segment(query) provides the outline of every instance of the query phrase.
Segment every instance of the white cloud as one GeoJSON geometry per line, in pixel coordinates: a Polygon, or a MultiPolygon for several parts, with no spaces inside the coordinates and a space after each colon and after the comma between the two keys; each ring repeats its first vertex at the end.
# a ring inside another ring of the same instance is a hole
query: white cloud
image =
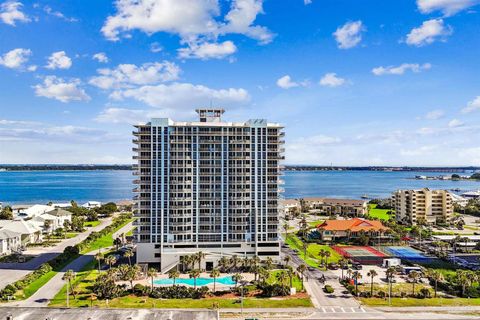
{"type": "Polygon", "coordinates": [[[346,81],[344,78],[338,77],[336,73],[326,73],[321,79],[319,82],[320,85],[324,86],[335,87],[340,86],[346,83],[346,81]]]}
{"type": "Polygon", "coordinates": [[[100,52],[95,54],[92,56],[92,59],[96,60],[101,63],[107,63],[109,62],[109,58],[107,56],[104,52],[100,52]]]}
{"type": "Polygon", "coordinates": [[[17,48],[10,51],[6,53],[2,56],[0,58],[0,65],[2,65],[8,68],[15,69],[20,69],[24,67],[32,53],[30,49],[17,48]]]}
{"type": "Polygon", "coordinates": [[[89,83],[102,89],[115,89],[129,87],[136,85],[156,84],[155,83],[177,80],[181,71],[179,67],[174,63],[166,61],[163,62],[145,63],[140,66],[137,66],[133,64],[121,64],[113,69],[106,68],[97,70],[99,75],[91,78],[89,83]]]}
{"type": "Polygon", "coordinates": [[[16,21],[23,22],[27,22],[31,21],[30,18],[21,11],[23,4],[19,2],[11,0],[13,1],[6,1],[0,5],[0,20],[4,23],[12,26],[16,26],[16,21]]]}
{"type": "Polygon", "coordinates": [[[33,87],[37,96],[46,97],[46,98],[55,99],[65,103],[72,101],[88,101],[91,99],[81,87],[80,88],[81,83],[79,79],[72,79],[69,81],[59,78],[55,76],[48,76],[44,78],[43,84],[38,84],[33,87]]]}
{"type": "Polygon", "coordinates": [[[297,82],[293,81],[289,75],[285,75],[277,80],[276,85],[277,83],[277,86],[283,89],[289,89],[294,87],[298,87],[300,86],[305,87],[309,85],[309,81],[308,80],[304,80],[300,82],[297,82]]]}
{"type": "Polygon", "coordinates": [[[259,41],[260,43],[265,44],[271,42],[274,36],[266,27],[253,24],[258,14],[263,14],[263,0],[234,0],[231,5],[231,9],[225,17],[227,24],[222,24],[219,30],[219,34],[225,34],[232,33],[243,34],[259,41]]]}
{"type": "MultiPolygon", "coordinates": [[[[168,117],[172,114],[165,110],[154,109],[156,110],[147,110],[131,109],[123,108],[111,107],[102,111],[94,120],[101,123],[130,124],[146,123],[150,119],[156,117],[168,117]]],[[[177,112],[174,116],[178,116],[177,112]]]]}
{"type": "Polygon", "coordinates": [[[398,66],[392,66],[382,67],[382,66],[372,69],[372,73],[375,75],[379,76],[384,75],[402,75],[407,71],[409,70],[415,73],[419,73],[423,70],[427,70],[431,68],[431,64],[429,63],[420,64],[416,63],[415,64],[411,63],[404,63],[398,66]]]}
{"type": "Polygon", "coordinates": [[[163,48],[160,44],[161,43],[156,42],[152,42],[154,43],[151,43],[150,47],[150,51],[154,53],[162,52],[163,48]]]}
{"type": "Polygon", "coordinates": [[[462,109],[462,113],[470,113],[474,111],[480,111],[480,96],[477,96],[475,99],[469,102],[468,103],[466,107],[462,109]]]}
{"type": "Polygon", "coordinates": [[[233,0],[229,11],[222,19],[218,18],[221,12],[218,0],[199,0],[195,1],[187,0],[117,0],[116,5],[116,14],[108,17],[101,30],[107,39],[115,41],[119,40],[122,34],[127,34],[134,30],[139,30],[149,34],[160,32],[166,32],[179,35],[184,43],[197,41],[201,38],[207,38],[206,40],[216,40],[218,36],[228,34],[242,34],[257,40],[261,43],[269,43],[275,36],[265,27],[253,24],[257,15],[263,13],[263,0],[233,0]]]}
{"type": "Polygon", "coordinates": [[[419,9],[422,13],[427,14],[436,11],[440,11],[446,16],[451,16],[463,10],[476,5],[480,3],[480,0],[417,0],[417,5],[419,9]]]}
{"type": "Polygon", "coordinates": [[[362,38],[362,32],[366,30],[362,23],[363,22],[359,20],[352,22],[348,22],[342,26],[337,28],[337,29],[333,34],[337,42],[338,47],[342,49],[347,49],[352,48],[356,46],[361,42],[362,38]]]}
{"type": "Polygon", "coordinates": [[[244,104],[250,100],[250,96],[246,90],[241,88],[218,89],[214,89],[201,85],[196,85],[188,83],[173,83],[168,85],[162,84],[154,86],[143,86],[135,89],[119,90],[112,93],[111,97],[118,100],[125,98],[131,98],[145,103],[153,107],[177,110],[189,110],[194,106],[208,105],[212,103],[216,105],[220,105],[224,104],[229,106],[240,105],[244,104]]]}
{"type": "Polygon", "coordinates": [[[443,19],[432,19],[423,22],[421,26],[417,28],[413,28],[407,36],[406,43],[409,45],[419,46],[418,47],[430,44],[436,41],[436,40],[445,41],[447,36],[451,35],[453,31],[450,25],[445,25],[443,19]]]}
{"type": "Polygon", "coordinates": [[[52,55],[48,58],[48,62],[46,66],[47,69],[68,69],[70,68],[72,64],[72,59],[67,56],[65,51],[60,51],[50,54],[52,55]]]}
{"type": "Polygon", "coordinates": [[[178,54],[180,58],[189,59],[200,59],[205,60],[213,58],[216,59],[221,59],[226,57],[236,52],[237,48],[232,41],[226,41],[222,43],[209,43],[205,42],[201,43],[192,43],[187,47],[178,49],[178,54]]]}
{"type": "Polygon", "coordinates": [[[304,0],[304,4],[307,5],[311,4],[312,2],[312,0],[304,0]]]}
{"type": "Polygon", "coordinates": [[[464,125],[465,124],[461,121],[457,119],[452,119],[450,122],[449,120],[448,127],[453,128],[459,127],[464,125]]]}
{"type": "Polygon", "coordinates": [[[77,22],[78,20],[78,19],[65,16],[62,12],[53,10],[50,6],[45,6],[43,11],[49,15],[56,17],[68,22],[77,22]]]}
{"type": "Polygon", "coordinates": [[[435,110],[433,110],[429,112],[425,115],[425,119],[430,120],[436,120],[442,118],[445,114],[445,112],[443,110],[439,109],[435,110]]]}

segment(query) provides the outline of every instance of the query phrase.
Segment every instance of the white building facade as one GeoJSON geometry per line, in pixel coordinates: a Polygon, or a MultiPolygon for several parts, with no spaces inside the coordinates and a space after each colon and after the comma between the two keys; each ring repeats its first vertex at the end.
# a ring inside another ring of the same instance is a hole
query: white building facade
{"type": "Polygon", "coordinates": [[[252,256],[279,258],[279,217],[281,189],[281,168],[280,163],[283,158],[283,127],[262,119],[249,120],[241,123],[221,122],[222,109],[199,109],[199,121],[189,122],[175,122],[167,118],[153,119],[148,124],[136,126],[134,143],[137,163],[134,174],[138,175],[135,200],[137,253],[137,263],[158,265],[163,273],[178,264],[180,257],[202,251],[206,256],[201,269],[211,269],[223,255],[252,256]]]}

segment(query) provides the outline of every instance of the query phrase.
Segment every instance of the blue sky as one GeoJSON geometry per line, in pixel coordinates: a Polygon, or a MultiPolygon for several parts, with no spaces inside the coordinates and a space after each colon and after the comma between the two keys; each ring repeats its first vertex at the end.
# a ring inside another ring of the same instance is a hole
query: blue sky
{"type": "Polygon", "coordinates": [[[480,37],[480,0],[405,0],[399,1],[349,0],[138,0],[0,1],[0,163],[131,163],[131,124],[165,116],[180,120],[195,119],[194,109],[211,103],[227,109],[224,120],[240,121],[252,118],[264,118],[286,125],[286,155],[288,164],[350,165],[480,165],[480,37]]]}

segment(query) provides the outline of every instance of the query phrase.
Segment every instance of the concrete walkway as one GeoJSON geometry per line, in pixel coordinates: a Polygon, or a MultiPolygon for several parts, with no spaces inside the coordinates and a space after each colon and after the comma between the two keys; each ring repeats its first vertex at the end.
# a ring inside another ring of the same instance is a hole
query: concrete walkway
{"type": "MultiPolygon", "coordinates": [[[[67,283],[62,278],[64,274],[67,270],[72,270],[75,272],[79,272],[89,263],[93,260],[95,255],[99,251],[95,250],[83,255],[82,255],[63,268],[62,271],[57,273],[52,279],[26,300],[17,301],[7,304],[9,305],[23,307],[29,307],[33,306],[37,307],[48,306],[49,303],[62,288],[67,283]]],[[[128,223],[112,235],[114,239],[118,237],[123,233],[130,231],[133,227],[132,223],[128,223]]],[[[104,248],[100,251],[105,252],[110,248],[104,248]]]]}
{"type": "Polygon", "coordinates": [[[23,277],[30,272],[39,268],[44,263],[49,261],[62,253],[67,246],[73,246],[84,240],[93,231],[99,231],[104,228],[112,222],[112,218],[107,218],[102,220],[100,224],[95,227],[89,228],[84,232],[79,234],[73,238],[67,239],[55,246],[51,247],[46,247],[43,253],[29,261],[24,263],[0,263],[0,289],[3,289],[7,285],[21,279],[23,277]]]}

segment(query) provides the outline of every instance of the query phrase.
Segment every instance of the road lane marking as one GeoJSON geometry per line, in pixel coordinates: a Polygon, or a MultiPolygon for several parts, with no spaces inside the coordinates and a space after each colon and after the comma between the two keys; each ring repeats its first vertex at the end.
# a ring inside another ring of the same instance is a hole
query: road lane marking
{"type": "Polygon", "coordinates": [[[323,313],[326,313],[326,311],[324,307],[322,307],[323,313]]]}
{"type": "Polygon", "coordinates": [[[341,309],[344,314],[346,312],[343,307],[339,308],[341,309]]]}
{"type": "Polygon", "coordinates": [[[335,308],[333,307],[331,307],[332,312],[335,313],[336,313],[335,308]]]}

